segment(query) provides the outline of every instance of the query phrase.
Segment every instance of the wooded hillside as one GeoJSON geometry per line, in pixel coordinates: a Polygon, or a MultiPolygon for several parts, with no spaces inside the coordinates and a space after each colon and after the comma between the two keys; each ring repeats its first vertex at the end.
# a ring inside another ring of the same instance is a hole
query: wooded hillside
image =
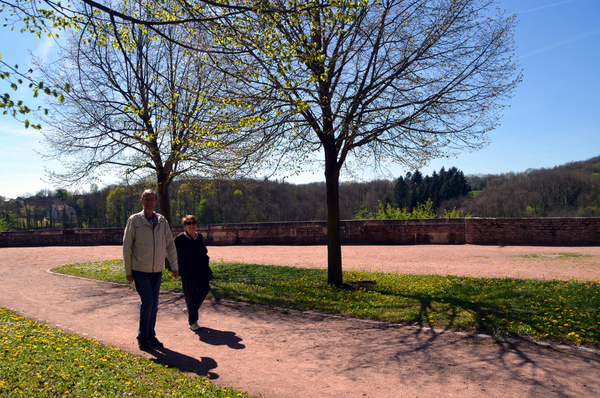
{"type": "MultiPolygon", "coordinates": [[[[467,212],[480,217],[595,217],[600,216],[600,156],[583,161],[574,162],[548,169],[536,169],[518,173],[509,173],[497,175],[467,176],[473,192],[473,198],[462,198],[457,202],[457,206],[467,212]]],[[[445,203],[446,207],[453,203],[445,203]]]]}
{"type": "MultiPolygon", "coordinates": [[[[548,169],[528,170],[524,172],[493,175],[465,175],[457,168],[443,169],[425,177],[420,171],[410,172],[394,181],[385,180],[343,183],[340,187],[341,219],[377,218],[382,205],[402,209],[409,212],[420,203],[431,200],[437,213],[442,216],[445,210],[457,210],[476,217],[600,217],[600,156],[584,161],[574,162],[548,169]]],[[[242,180],[199,180],[175,181],[170,190],[172,216],[175,221],[187,214],[195,214],[201,223],[230,223],[325,220],[325,183],[314,183],[298,185],[280,181],[246,179],[242,180]]],[[[86,193],[70,192],[64,189],[39,191],[35,196],[6,201],[0,196],[0,230],[118,227],[124,226],[129,215],[142,210],[139,195],[147,184],[139,183],[134,185],[111,186],[100,189],[94,185],[86,193]]]]}

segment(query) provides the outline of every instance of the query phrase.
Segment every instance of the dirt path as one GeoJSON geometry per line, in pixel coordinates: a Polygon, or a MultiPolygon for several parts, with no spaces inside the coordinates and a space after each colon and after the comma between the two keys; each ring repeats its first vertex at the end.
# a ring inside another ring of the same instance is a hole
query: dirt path
{"type": "MultiPolygon", "coordinates": [[[[202,308],[200,321],[205,327],[198,335],[190,331],[181,309],[185,304],[180,295],[164,294],[161,298],[157,331],[166,348],[149,353],[138,351],[135,339],[139,298],[134,291],[110,284],[48,274],[46,270],[62,263],[120,258],[122,249],[117,246],[94,247],[0,248],[0,304],[36,320],[43,320],[52,326],[96,338],[106,344],[124,349],[137,355],[153,357],[166,364],[199,374],[209,374],[216,384],[235,387],[256,396],[275,397],[566,397],[600,396],[600,355],[576,350],[549,350],[526,342],[497,344],[487,339],[469,338],[455,333],[437,334],[431,331],[385,326],[373,323],[254,309],[243,305],[210,301],[202,308]]],[[[600,248],[514,247],[463,246],[355,246],[343,248],[345,268],[406,272],[455,274],[460,275],[600,279],[600,248]],[[564,257],[556,253],[576,253],[591,257],[564,257]]],[[[325,267],[325,247],[209,247],[210,259],[314,267],[325,267]]]]}

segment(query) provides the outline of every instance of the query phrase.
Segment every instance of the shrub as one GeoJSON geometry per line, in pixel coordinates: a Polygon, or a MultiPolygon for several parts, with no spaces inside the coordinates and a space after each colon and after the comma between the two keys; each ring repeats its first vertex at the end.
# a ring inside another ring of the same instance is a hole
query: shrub
{"type": "Polygon", "coordinates": [[[470,218],[473,216],[469,213],[468,212],[465,216],[464,214],[464,210],[457,211],[455,206],[452,211],[448,211],[447,209],[444,209],[444,215],[439,218],[470,218]]]}

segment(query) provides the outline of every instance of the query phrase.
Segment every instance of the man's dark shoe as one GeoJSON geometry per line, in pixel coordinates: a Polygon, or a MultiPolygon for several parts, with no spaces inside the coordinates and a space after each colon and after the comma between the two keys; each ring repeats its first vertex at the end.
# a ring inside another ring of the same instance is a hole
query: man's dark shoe
{"type": "Polygon", "coordinates": [[[147,340],[143,340],[138,338],[137,340],[138,340],[139,349],[143,351],[147,351],[151,349],[149,342],[147,340]]]}
{"type": "Polygon", "coordinates": [[[163,348],[164,346],[165,345],[161,342],[155,337],[152,337],[148,339],[148,344],[153,347],[163,348]]]}

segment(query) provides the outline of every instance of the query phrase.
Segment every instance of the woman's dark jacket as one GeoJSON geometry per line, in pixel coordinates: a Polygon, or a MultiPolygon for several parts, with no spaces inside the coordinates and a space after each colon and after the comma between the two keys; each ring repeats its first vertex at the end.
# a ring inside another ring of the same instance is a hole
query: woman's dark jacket
{"type": "Polygon", "coordinates": [[[202,234],[198,233],[198,238],[195,240],[185,232],[184,232],[176,236],[175,240],[179,267],[179,275],[184,278],[187,277],[204,277],[208,278],[212,276],[212,273],[209,266],[209,258],[207,255],[207,249],[204,243],[202,234]]]}

